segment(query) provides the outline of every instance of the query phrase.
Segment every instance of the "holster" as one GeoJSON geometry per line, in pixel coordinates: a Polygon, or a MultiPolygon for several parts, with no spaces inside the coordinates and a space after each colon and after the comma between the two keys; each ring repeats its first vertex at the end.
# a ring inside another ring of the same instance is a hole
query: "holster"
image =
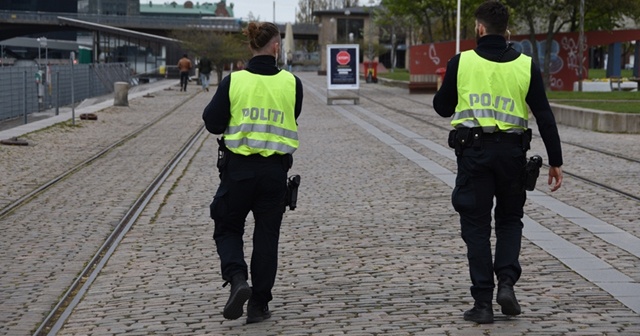
{"type": "Polygon", "coordinates": [[[534,191],[536,183],[543,161],[543,159],[538,155],[534,155],[528,159],[525,166],[524,177],[524,186],[525,190],[530,191],[534,191]]]}
{"type": "Polygon", "coordinates": [[[218,156],[216,164],[217,167],[220,175],[221,176],[227,165],[229,160],[230,153],[225,144],[224,139],[225,138],[218,138],[220,139],[216,139],[218,143],[218,156]]]}
{"type": "Polygon", "coordinates": [[[287,189],[285,197],[285,206],[288,206],[290,210],[294,210],[297,206],[297,200],[298,188],[300,184],[300,175],[292,175],[287,180],[287,189]]]}

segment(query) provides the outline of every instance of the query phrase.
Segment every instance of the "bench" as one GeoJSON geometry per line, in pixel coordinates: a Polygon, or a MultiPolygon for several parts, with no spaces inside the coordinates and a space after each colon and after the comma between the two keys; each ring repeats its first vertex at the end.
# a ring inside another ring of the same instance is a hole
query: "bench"
{"type": "Polygon", "coordinates": [[[417,93],[432,93],[436,92],[438,88],[437,85],[438,77],[434,74],[411,74],[408,86],[410,94],[417,93]]]}
{"type": "Polygon", "coordinates": [[[609,80],[611,91],[630,91],[634,89],[636,89],[635,88],[627,86],[622,86],[622,83],[624,83],[624,81],[621,77],[617,76],[613,76],[615,77],[610,77],[609,80]],[[614,84],[617,84],[617,87],[614,87],[614,84]]]}
{"type": "Polygon", "coordinates": [[[435,82],[411,82],[408,84],[409,92],[410,94],[421,93],[433,93],[437,91],[437,83],[435,82]]]}

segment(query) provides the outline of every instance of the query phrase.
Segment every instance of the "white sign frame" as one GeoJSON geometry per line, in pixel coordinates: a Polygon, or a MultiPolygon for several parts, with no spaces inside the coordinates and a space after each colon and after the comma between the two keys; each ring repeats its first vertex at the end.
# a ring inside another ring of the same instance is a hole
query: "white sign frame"
{"type": "Polygon", "coordinates": [[[327,71],[327,86],[328,90],[359,90],[360,79],[359,48],[359,44],[329,44],[326,49],[327,71]],[[341,51],[346,51],[350,53],[352,58],[347,66],[339,66],[336,59],[331,54],[341,51]],[[350,79],[348,78],[354,79],[348,83],[336,83],[336,81],[345,80],[350,79]],[[344,74],[345,78],[338,78],[342,74],[344,74]]]}

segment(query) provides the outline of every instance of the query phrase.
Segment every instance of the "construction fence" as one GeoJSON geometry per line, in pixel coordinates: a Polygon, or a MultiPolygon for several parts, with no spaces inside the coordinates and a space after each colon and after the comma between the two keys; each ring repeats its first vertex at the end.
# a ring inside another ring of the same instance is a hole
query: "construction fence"
{"type": "Polygon", "coordinates": [[[85,99],[108,94],[113,92],[115,82],[124,82],[131,83],[131,70],[127,63],[107,63],[105,64],[72,64],[43,66],[16,66],[0,67],[0,121],[24,116],[33,113],[68,105],[79,102],[85,99]]]}

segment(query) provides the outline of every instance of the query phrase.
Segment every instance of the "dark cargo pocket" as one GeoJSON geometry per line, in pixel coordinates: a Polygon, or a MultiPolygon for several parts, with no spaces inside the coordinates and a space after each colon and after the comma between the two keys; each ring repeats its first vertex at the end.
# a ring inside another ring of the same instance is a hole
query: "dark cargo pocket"
{"type": "Polygon", "coordinates": [[[456,185],[452,193],[452,204],[454,208],[457,212],[464,212],[474,208],[476,203],[475,198],[474,190],[470,186],[469,176],[464,175],[458,175],[456,178],[456,185]]]}
{"type": "Polygon", "coordinates": [[[220,187],[216,193],[210,205],[210,217],[214,220],[219,220],[223,218],[227,215],[228,211],[228,207],[226,199],[224,196],[228,193],[228,188],[220,187]]]}

